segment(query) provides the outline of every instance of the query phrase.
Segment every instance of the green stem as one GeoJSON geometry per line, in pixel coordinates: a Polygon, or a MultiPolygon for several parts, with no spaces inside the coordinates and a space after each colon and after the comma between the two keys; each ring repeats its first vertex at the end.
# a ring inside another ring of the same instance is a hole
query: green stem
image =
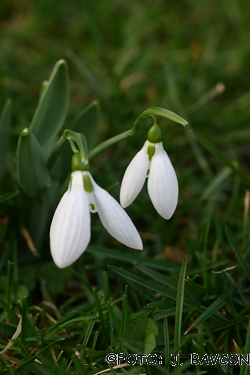
{"type": "Polygon", "coordinates": [[[81,156],[81,160],[83,164],[89,163],[88,162],[88,155],[87,144],[85,136],[83,134],[74,132],[74,131],[67,129],[66,129],[63,134],[63,135],[69,142],[73,152],[75,153],[80,152],[81,156]],[[73,142],[75,142],[77,145],[79,149],[79,150],[76,148],[73,142]]]}
{"type": "Polygon", "coordinates": [[[90,159],[106,148],[112,145],[128,138],[133,135],[132,130],[129,130],[113,137],[101,143],[97,146],[92,149],[89,154],[89,159],[90,159]]]}
{"type": "Polygon", "coordinates": [[[138,133],[142,126],[142,122],[145,117],[150,117],[151,117],[153,121],[153,125],[157,124],[157,122],[154,116],[150,114],[148,114],[145,116],[144,111],[137,119],[134,124],[133,128],[128,131],[124,132],[105,141],[100,144],[91,150],[89,154],[89,159],[90,159],[106,148],[121,141],[126,139],[135,134],[138,133]]]}
{"type": "MultiPolygon", "coordinates": [[[[124,132],[105,141],[100,144],[92,149],[89,154],[89,159],[90,159],[106,148],[123,140],[139,132],[143,124],[143,120],[147,117],[151,117],[153,121],[153,125],[157,124],[156,118],[153,115],[157,115],[168,118],[183,125],[187,125],[187,121],[182,118],[173,112],[159,107],[150,107],[140,114],[134,123],[133,127],[128,131],[124,132]]],[[[86,161],[87,146],[86,141],[84,135],[72,131],[68,129],[64,131],[64,136],[67,140],[76,142],[79,148],[82,158],[84,157],[86,161]]],[[[73,152],[76,152],[74,147],[71,145],[73,152]]]]}
{"type": "Polygon", "coordinates": [[[143,120],[147,117],[151,117],[153,121],[153,125],[157,124],[156,118],[152,115],[154,114],[150,112],[150,108],[146,110],[141,114],[140,114],[134,123],[134,125],[132,129],[131,128],[132,135],[138,133],[141,128],[143,124],[142,125],[143,120]]]}

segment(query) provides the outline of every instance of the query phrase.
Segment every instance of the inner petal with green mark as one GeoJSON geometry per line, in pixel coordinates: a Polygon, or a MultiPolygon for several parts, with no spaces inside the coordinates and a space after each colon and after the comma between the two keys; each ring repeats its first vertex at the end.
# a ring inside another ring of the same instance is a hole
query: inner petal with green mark
{"type": "Polygon", "coordinates": [[[97,212],[95,201],[94,193],[93,188],[89,175],[89,173],[83,173],[83,178],[84,190],[88,193],[89,205],[90,212],[94,213],[97,212]]]}

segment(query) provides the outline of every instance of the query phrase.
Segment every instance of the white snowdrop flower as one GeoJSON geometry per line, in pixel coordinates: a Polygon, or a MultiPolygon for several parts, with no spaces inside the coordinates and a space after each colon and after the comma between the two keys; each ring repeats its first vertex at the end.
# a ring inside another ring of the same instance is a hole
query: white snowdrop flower
{"type": "Polygon", "coordinates": [[[68,189],[63,196],[54,214],[50,229],[50,244],[52,257],[56,265],[60,268],[64,268],[68,266],[78,259],[80,255],[84,252],[90,240],[90,219],[88,195],[84,190],[82,172],[77,171],[72,173],[68,189]]]}
{"type": "Polygon", "coordinates": [[[96,184],[89,172],[81,171],[74,171],[71,176],[71,180],[67,191],[63,196],[56,210],[51,224],[50,233],[50,239],[51,255],[56,265],[60,268],[64,268],[70,265],[79,258],[82,253],[86,250],[90,240],[90,212],[98,212],[101,222],[110,234],[119,241],[129,247],[142,250],[142,241],[134,225],[128,215],[115,199],[107,192],[96,184]]]}
{"type": "Polygon", "coordinates": [[[156,142],[152,143],[147,140],[142,148],[135,156],[127,168],[122,181],[120,193],[120,200],[122,207],[126,207],[133,202],[143,187],[146,177],[148,177],[148,192],[151,200],[157,212],[165,219],[170,219],[176,209],[178,198],[178,183],[175,171],[167,154],[163,147],[162,142],[156,142]]]}

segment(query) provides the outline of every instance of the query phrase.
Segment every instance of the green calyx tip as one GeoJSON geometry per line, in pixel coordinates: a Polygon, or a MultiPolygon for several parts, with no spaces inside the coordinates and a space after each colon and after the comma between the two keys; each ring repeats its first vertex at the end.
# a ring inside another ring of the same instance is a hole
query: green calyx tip
{"type": "Polygon", "coordinates": [[[72,167],[72,171],[87,171],[89,170],[89,166],[88,164],[84,164],[84,162],[82,161],[80,152],[76,152],[72,157],[71,165],[72,167]]]}
{"type": "Polygon", "coordinates": [[[162,132],[160,127],[155,123],[149,130],[147,136],[148,141],[151,143],[158,143],[162,141],[162,132]]]}
{"type": "MultiPolygon", "coordinates": [[[[93,191],[93,187],[90,179],[89,174],[83,174],[83,178],[84,190],[88,193],[94,192],[93,191]]],[[[93,208],[92,206],[91,208],[93,208]]]]}

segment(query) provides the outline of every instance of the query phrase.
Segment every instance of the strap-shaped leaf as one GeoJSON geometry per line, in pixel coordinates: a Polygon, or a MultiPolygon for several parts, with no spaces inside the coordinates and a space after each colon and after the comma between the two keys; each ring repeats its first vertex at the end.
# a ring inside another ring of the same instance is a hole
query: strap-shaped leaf
{"type": "Polygon", "coordinates": [[[65,119],[67,111],[69,99],[69,81],[66,62],[61,60],[56,63],[48,82],[42,87],[42,91],[37,108],[34,115],[29,128],[36,137],[40,145],[42,146],[60,131],[65,119]]]}
{"type": "Polygon", "coordinates": [[[0,179],[2,175],[4,170],[6,157],[7,155],[8,148],[9,142],[10,128],[11,122],[12,108],[12,104],[10,99],[9,98],[6,102],[1,114],[0,119],[0,179]]]}
{"type": "MultiPolygon", "coordinates": [[[[98,102],[95,101],[82,110],[80,113],[70,125],[69,129],[74,131],[78,133],[83,133],[87,140],[88,148],[91,148],[92,144],[95,142],[97,134],[97,129],[100,119],[100,111],[98,102]]],[[[58,178],[60,178],[70,173],[71,171],[71,165],[72,151],[67,142],[65,144],[65,138],[62,136],[57,142],[54,146],[52,151],[48,159],[48,167],[52,176],[58,178]]]]}
{"type": "Polygon", "coordinates": [[[88,145],[89,150],[92,146],[94,142],[97,135],[97,127],[100,121],[100,110],[99,105],[97,101],[95,101],[82,110],[76,118],[68,128],[78,133],[82,133],[85,135],[88,145]]]}
{"type": "Polygon", "coordinates": [[[26,128],[24,129],[19,138],[17,149],[17,175],[19,184],[26,193],[31,196],[38,196],[43,194],[45,190],[49,188],[51,184],[50,176],[47,170],[41,148],[34,134],[26,128]]]}

